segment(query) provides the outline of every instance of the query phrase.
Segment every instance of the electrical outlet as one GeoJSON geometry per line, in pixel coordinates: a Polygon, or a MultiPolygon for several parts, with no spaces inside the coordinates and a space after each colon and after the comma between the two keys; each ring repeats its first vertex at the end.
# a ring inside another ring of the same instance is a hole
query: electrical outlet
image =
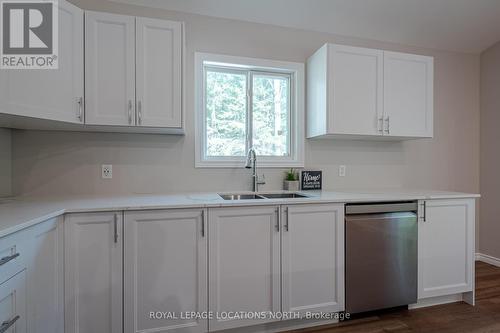
{"type": "Polygon", "coordinates": [[[345,177],[346,175],[346,166],[344,165],[340,165],[339,168],[339,176],[341,177],[345,177]]]}
{"type": "Polygon", "coordinates": [[[112,165],[102,165],[102,179],[112,179],[112,165]]]}

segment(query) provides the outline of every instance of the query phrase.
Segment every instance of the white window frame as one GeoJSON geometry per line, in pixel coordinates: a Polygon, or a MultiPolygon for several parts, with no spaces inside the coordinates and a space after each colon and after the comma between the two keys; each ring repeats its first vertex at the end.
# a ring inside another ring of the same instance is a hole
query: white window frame
{"type": "Polygon", "coordinates": [[[282,73],[290,76],[290,111],[289,146],[290,156],[257,156],[257,167],[279,168],[290,167],[304,167],[305,116],[304,111],[304,97],[305,85],[304,64],[300,63],[223,55],[196,52],[195,57],[195,168],[242,168],[245,163],[245,157],[207,157],[205,153],[206,125],[205,78],[205,66],[224,67],[248,71],[282,73]]]}

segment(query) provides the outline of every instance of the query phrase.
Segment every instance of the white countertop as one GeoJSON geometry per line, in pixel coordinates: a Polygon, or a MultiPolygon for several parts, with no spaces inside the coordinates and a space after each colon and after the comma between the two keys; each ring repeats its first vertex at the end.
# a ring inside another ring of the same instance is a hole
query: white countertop
{"type": "MultiPolygon", "coordinates": [[[[4,236],[66,213],[136,210],[180,208],[199,208],[233,206],[311,203],[330,203],[373,202],[419,200],[469,198],[478,198],[479,194],[426,190],[385,189],[381,190],[329,191],[307,191],[301,192],[309,198],[278,199],[260,199],[231,201],[223,200],[216,192],[172,195],[89,196],[44,198],[28,197],[20,197],[4,200],[0,199],[0,237],[4,236]]],[[[244,193],[244,191],[234,191],[238,193],[244,193]]]]}

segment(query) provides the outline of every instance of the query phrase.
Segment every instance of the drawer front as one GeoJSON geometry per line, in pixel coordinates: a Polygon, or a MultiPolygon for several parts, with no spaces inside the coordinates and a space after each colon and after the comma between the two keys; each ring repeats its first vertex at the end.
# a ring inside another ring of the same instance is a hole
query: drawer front
{"type": "Polygon", "coordinates": [[[0,239],[0,283],[2,283],[21,271],[26,268],[26,257],[27,253],[26,244],[27,231],[23,231],[1,238],[0,239]]]}
{"type": "Polygon", "coordinates": [[[0,332],[11,333],[26,333],[27,329],[26,288],[26,270],[23,270],[13,277],[0,285],[0,332]]]}

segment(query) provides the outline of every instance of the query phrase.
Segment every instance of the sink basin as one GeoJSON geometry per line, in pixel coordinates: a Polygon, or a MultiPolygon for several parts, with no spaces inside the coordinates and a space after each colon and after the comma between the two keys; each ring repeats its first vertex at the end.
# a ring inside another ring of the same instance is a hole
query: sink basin
{"type": "Polygon", "coordinates": [[[308,196],[297,193],[261,193],[257,194],[253,193],[235,194],[219,194],[219,196],[225,200],[241,200],[264,199],[275,199],[298,198],[308,198],[308,196]]]}
{"type": "Polygon", "coordinates": [[[265,199],[265,198],[259,195],[255,194],[219,194],[219,196],[225,200],[241,200],[260,199],[265,199]]]}
{"type": "Polygon", "coordinates": [[[269,199],[288,198],[308,198],[307,196],[297,193],[270,193],[266,194],[259,194],[262,196],[269,199]]]}

